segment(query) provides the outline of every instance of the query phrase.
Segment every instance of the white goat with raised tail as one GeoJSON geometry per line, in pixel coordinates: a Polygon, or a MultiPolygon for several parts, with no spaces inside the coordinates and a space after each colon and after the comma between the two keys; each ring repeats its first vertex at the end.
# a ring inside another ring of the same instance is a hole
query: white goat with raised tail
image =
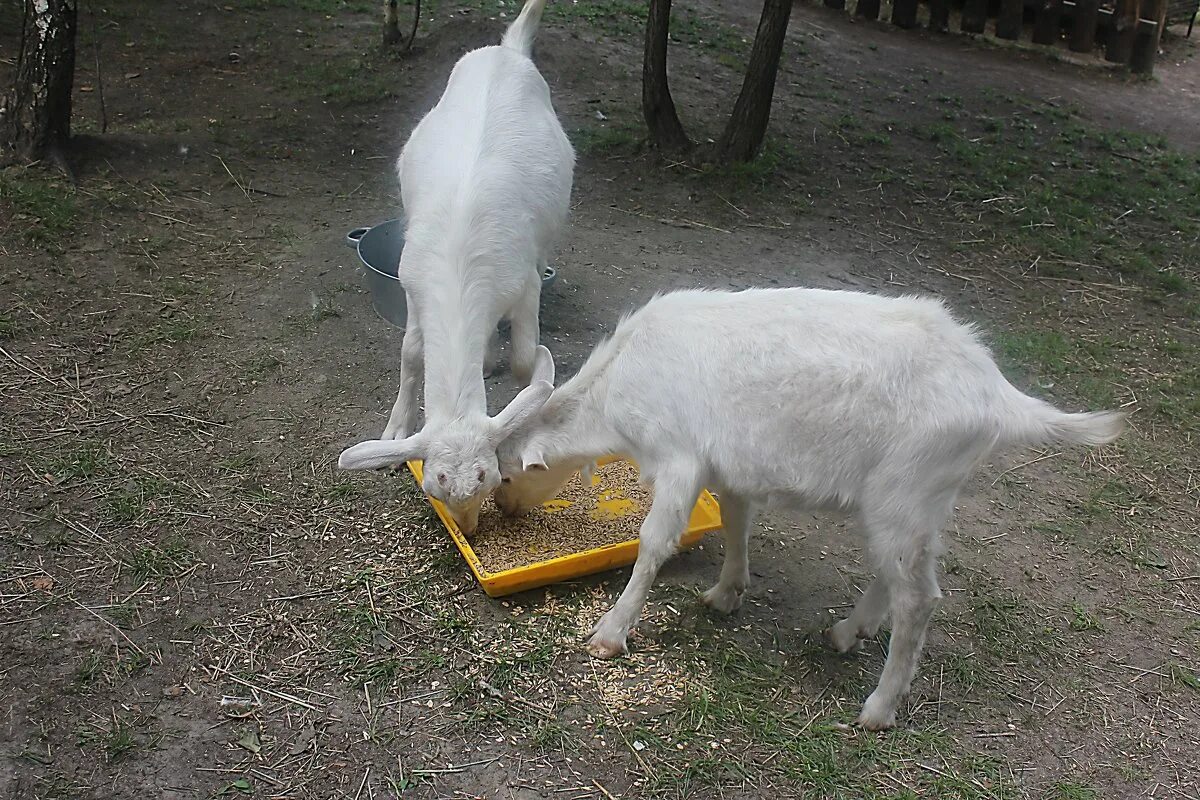
{"type": "MultiPolygon", "coordinates": [[[[660,296],[620,323],[611,339],[599,345],[575,377],[556,390],[499,448],[502,482],[495,499],[506,513],[522,513],[553,496],[572,473],[601,456],[619,453],[635,459],[654,491],[652,506],[640,530],[640,550],[626,589],[593,630],[587,650],[606,659],[626,651],[626,636],[639,618],[658,569],[675,551],[701,487],[718,492],[725,530],[725,559],[718,582],[702,596],[706,604],[726,613],[738,609],[748,582],[747,539],[755,507],[766,504],[853,512],[861,524],[877,575],[848,616],[827,631],[834,648],[847,653],[875,635],[890,610],[892,635],[882,678],[860,713],[859,723],[873,730],[895,725],[897,705],[910,688],[930,617],[941,595],[936,575],[940,530],[952,514],[957,495],[974,468],[998,447],[1055,441],[1094,445],[1112,441],[1125,427],[1122,412],[1068,414],[1019,391],[1005,379],[971,327],[956,322],[938,300],[807,289],[774,289],[733,292],[684,291],[660,296]]],[[[538,397],[553,378],[551,354],[539,347],[538,397]]]]}
{"type": "MultiPolygon", "coordinates": [[[[500,483],[494,450],[520,412],[520,405],[492,421],[487,417],[484,370],[501,319],[511,321],[511,367],[519,382],[529,384],[538,340],[541,279],[567,218],[575,155],[553,109],[548,87],[529,56],[546,0],[529,0],[498,45],[476,49],[457,61],[439,103],[418,123],[396,163],[408,225],[398,273],[407,297],[407,324],[402,346],[400,388],[382,439],[345,451],[338,463],[344,469],[359,469],[416,458],[425,459],[425,492],[445,503],[465,533],[475,530],[481,501],[500,483]],[[416,435],[417,385],[424,367],[426,424],[416,435]]],[[[529,395],[519,395],[515,403],[529,402],[529,395]]]]}

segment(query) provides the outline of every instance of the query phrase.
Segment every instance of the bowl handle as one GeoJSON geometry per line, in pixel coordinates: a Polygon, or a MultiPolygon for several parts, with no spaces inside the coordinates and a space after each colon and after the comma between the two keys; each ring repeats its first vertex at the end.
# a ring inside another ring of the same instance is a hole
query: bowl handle
{"type": "Polygon", "coordinates": [[[370,229],[367,226],[353,229],[346,234],[346,244],[352,248],[356,247],[361,239],[370,229]]]}

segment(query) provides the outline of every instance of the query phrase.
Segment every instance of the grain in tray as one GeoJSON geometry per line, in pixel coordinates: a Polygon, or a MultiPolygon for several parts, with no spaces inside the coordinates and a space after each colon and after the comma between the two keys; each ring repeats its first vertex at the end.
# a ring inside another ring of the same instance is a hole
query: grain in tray
{"type": "Polygon", "coordinates": [[[651,493],[639,483],[637,469],[626,461],[614,461],[595,470],[596,485],[587,486],[583,477],[577,473],[554,500],[522,517],[505,517],[495,506],[490,498],[484,503],[477,531],[470,539],[470,545],[486,571],[493,573],[635,539],[650,505],[651,493]]]}

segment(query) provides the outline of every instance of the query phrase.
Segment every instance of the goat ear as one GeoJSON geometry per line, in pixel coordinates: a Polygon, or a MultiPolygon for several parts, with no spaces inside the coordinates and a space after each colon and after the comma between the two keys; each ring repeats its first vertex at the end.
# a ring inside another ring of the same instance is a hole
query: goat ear
{"type": "Polygon", "coordinates": [[[528,449],[521,454],[522,467],[523,471],[536,470],[547,470],[548,468],[545,462],[543,454],[539,451],[528,449]]]}
{"type": "Polygon", "coordinates": [[[542,380],[537,380],[523,390],[500,412],[492,420],[493,429],[492,436],[492,445],[497,446],[516,431],[539,411],[549,398],[553,391],[552,383],[542,380]]]}
{"type": "Polygon", "coordinates": [[[346,449],[339,455],[338,468],[346,470],[365,470],[385,468],[415,459],[424,459],[425,442],[420,432],[402,440],[369,440],[346,449]]]}
{"type": "Polygon", "coordinates": [[[552,354],[544,345],[539,345],[536,349],[533,373],[531,382],[545,381],[553,385],[555,381],[555,366],[552,354]]]}

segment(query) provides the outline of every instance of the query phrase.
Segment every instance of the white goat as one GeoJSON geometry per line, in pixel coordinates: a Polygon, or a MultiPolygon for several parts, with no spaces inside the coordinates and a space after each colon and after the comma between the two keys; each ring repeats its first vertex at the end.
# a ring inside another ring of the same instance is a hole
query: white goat
{"type": "Polygon", "coordinates": [[[407,224],[399,274],[407,299],[407,325],[402,347],[400,388],[382,439],[398,442],[369,443],[344,451],[338,465],[346,469],[364,469],[417,457],[425,459],[425,492],[445,503],[465,533],[475,530],[481,501],[500,483],[494,450],[531,396],[520,394],[508,414],[488,419],[483,369],[501,318],[511,320],[512,372],[525,385],[530,381],[538,339],[541,278],[566,221],[575,155],[552,107],[548,87],[529,56],[546,0],[529,0],[503,37],[501,45],[474,50],[458,60],[439,103],[417,124],[397,163],[407,224]],[[424,366],[426,426],[416,435],[417,385],[424,366]]]}
{"type": "MultiPolygon", "coordinates": [[[[890,727],[913,678],[929,618],[940,596],[936,575],[939,534],[970,471],[999,446],[1053,440],[1097,445],[1114,439],[1124,427],[1123,413],[1067,414],[1020,392],[1004,378],[971,327],[957,323],[937,300],[805,288],[731,292],[684,291],[658,297],[618,325],[612,338],[598,346],[576,376],[552,393],[543,407],[499,446],[501,485],[495,499],[507,514],[522,513],[553,496],[572,472],[607,454],[632,456],[655,491],[652,506],[640,532],[640,550],[629,583],[617,602],[594,627],[587,650],[606,659],[626,651],[626,636],[639,618],[657,571],[676,548],[700,488],[719,492],[725,531],[725,558],[719,581],[702,596],[705,603],[728,614],[738,608],[749,580],[747,538],[755,506],[767,503],[853,512],[862,524],[877,575],[849,615],[826,632],[837,650],[848,653],[876,633],[890,609],[893,632],[883,676],[858,718],[870,730],[890,727]]],[[[541,347],[534,385],[540,398],[553,380],[553,360],[541,347]]]]}

